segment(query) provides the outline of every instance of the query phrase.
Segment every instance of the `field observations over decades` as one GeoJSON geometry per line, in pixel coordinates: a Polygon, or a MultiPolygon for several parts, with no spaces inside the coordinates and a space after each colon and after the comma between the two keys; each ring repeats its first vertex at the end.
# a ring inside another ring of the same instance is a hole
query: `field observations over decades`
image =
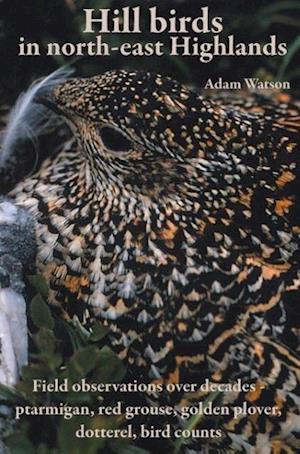
{"type": "Polygon", "coordinates": [[[116,392],[133,393],[145,392],[149,395],[156,395],[165,390],[169,392],[196,392],[200,390],[204,393],[212,393],[213,398],[207,402],[202,401],[192,405],[178,407],[169,405],[128,405],[120,400],[114,405],[100,405],[96,408],[91,408],[86,405],[68,405],[63,401],[56,405],[40,406],[19,405],[15,407],[15,419],[19,420],[26,416],[61,416],[68,421],[77,415],[92,418],[96,416],[123,416],[127,423],[125,427],[115,429],[109,428],[88,428],[83,424],[79,424],[75,431],[75,438],[127,438],[135,440],[139,438],[218,438],[222,436],[222,430],[217,428],[180,428],[167,424],[162,428],[142,424],[138,429],[129,422],[136,417],[142,416],[161,417],[176,417],[183,421],[197,415],[208,416],[232,415],[235,420],[244,415],[270,415],[274,417],[281,417],[280,407],[274,406],[263,406],[251,405],[245,401],[240,405],[231,406],[219,403],[217,399],[218,395],[226,396],[227,393],[246,391],[255,392],[255,385],[251,383],[242,383],[240,379],[231,384],[211,383],[207,380],[203,383],[170,383],[165,385],[150,383],[152,384],[139,383],[135,380],[131,383],[89,383],[84,379],[72,384],[66,378],[60,381],[56,378],[52,383],[42,379],[33,379],[33,392],[62,393],[72,392],[101,393],[116,392]]]}

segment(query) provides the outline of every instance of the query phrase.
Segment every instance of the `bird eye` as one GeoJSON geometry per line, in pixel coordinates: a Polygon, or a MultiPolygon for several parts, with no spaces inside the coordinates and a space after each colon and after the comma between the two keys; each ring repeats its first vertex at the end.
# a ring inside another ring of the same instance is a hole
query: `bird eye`
{"type": "Polygon", "coordinates": [[[129,139],[120,131],[113,127],[105,126],[100,129],[100,134],[102,141],[106,148],[112,151],[129,151],[132,147],[132,145],[129,139]]]}

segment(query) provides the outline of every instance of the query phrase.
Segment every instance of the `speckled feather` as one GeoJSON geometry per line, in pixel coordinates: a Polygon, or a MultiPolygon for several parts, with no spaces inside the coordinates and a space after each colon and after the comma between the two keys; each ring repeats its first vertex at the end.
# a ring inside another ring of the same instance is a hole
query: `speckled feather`
{"type": "MultiPolygon", "coordinates": [[[[220,422],[225,434],[221,441],[211,440],[210,444],[250,453],[250,447],[269,446],[272,453],[293,452],[300,447],[296,432],[300,427],[299,404],[299,380],[300,362],[295,353],[298,347],[297,305],[300,294],[299,245],[299,145],[300,111],[297,105],[253,97],[243,101],[202,97],[168,78],[147,73],[118,71],[86,79],[72,79],[56,87],[48,97],[41,100],[64,116],[75,136],[55,156],[46,161],[35,175],[18,184],[11,194],[19,204],[29,209],[36,220],[36,233],[38,244],[38,268],[51,283],[51,302],[61,307],[66,317],[77,317],[88,326],[91,319],[97,318],[111,327],[110,342],[112,347],[129,365],[138,380],[161,382],[201,382],[206,377],[219,383],[240,379],[257,384],[256,392],[230,396],[232,404],[245,400],[256,405],[278,405],[282,412],[280,417],[241,417],[236,420],[224,417],[220,422]],[[108,126],[129,145],[126,150],[108,149],[103,138],[104,131],[108,126]]],[[[190,395],[189,402],[206,397],[190,395]]],[[[183,396],[177,395],[178,404],[183,396]]]]}

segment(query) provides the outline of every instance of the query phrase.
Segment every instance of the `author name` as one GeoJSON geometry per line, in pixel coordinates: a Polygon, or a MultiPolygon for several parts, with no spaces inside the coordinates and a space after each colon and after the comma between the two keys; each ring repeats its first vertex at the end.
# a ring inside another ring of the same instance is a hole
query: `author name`
{"type": "Polygon", "coordinates": [[[205,89],[214,89],[235,90],[239,90],[245,88],[252,90],[266,90],[270,89],[289,90],[291,87],[290,82],[286,81],[263,81],[258,78],[245,78],[241,81],[224,81],[221,77],[216,80],[209,78],[206,82],[204,86],[205,89]]]}

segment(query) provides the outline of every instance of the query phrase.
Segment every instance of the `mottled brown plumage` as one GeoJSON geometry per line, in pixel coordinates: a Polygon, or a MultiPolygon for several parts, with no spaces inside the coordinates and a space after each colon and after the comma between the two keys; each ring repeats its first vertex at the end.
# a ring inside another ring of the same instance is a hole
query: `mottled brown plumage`
{"type": "MultiPolygon", "coordinates": [[[[200,382],[207,378],[213,382],[235,382],[238,378],[256,385],[256,391],[223,396],[229,405],[246,401],[250,404],[278,406],[281,416],[221,417],[218,423],[223,431],[223,438],[198,443],[246,452],[267,446],[270,453],[295,452],[300,447],[296,437],[300,426],[299,407],[299,372],[297,319],[300,280],[299,259],[299,106],[252,96],[247,100],[212,99],[195,94],[171,79],[147,73],[119,71],[85,79],[70,79],[40,101],[64,116],[75,136],[47,161],[35,175],[18,184],[11,194],[19,204],[27,208],[36,220],[36,235],[38,243],[38,267],[51,284],[51,302],[61,307],[67,317],[76,316],[88,326],[90,319],[98,319],[111,327],[110,344],[141,382],[200,382]]],[[[205,398],[205,393],[184,396],[180,394],[163,397],[179,404],[186,401],[195,402],[205,398]]]]}

